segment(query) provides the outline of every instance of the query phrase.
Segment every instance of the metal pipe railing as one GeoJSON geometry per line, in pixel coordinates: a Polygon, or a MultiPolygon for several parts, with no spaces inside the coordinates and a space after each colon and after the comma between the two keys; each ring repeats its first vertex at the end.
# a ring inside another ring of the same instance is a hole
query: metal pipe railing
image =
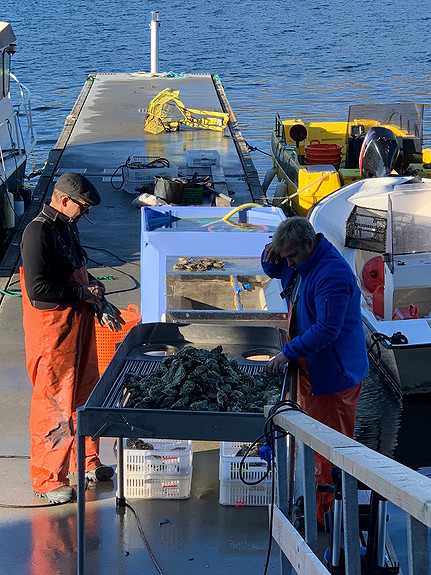
{"type": "Polygon", "coordinates": [[[31,104],[31,93],[29,89],[23,84],[19,82],[19,81],[13,73],[10,73],[10,78],[17,83],[21,98],[21,102],[17,104],[18,109],[17,110],[19,114],[22,105],[24,109],[24,116],[26,119],[28,129],[32,139],[35,138],[35,135],[33,122],[31,104]]]}

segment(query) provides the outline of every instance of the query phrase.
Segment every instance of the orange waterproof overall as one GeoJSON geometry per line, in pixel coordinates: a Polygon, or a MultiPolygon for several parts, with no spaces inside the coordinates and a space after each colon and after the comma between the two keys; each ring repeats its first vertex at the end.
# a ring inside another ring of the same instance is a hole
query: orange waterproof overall
{"type": "MultiPolygon", "coordinates": [[[[361,390],[362,382],[339,392],[314,396],[313,393],[305,360],[301,358],[298,363],[298,396],[300,405],[309,416],[353,439],[355,416],[361,390]]],[[[315,453],[315,477],[316,485],[333,485],[332,472],[333,464],[320,454],[315,453]]],[[[316,501],[317,519],[324,526],[324,514],[332,507],[333,499],[333,493],[316,491],[316,501]]]]}
{"type": "MultiPolygon", "coordinates": [[[[69,484],[68,473],[76,473],[76,409],[84,404],[92,391],[99,377],[94,323],[94,315],[89,305],[83,301],[72,305],[60,304],[53,309],[41,310],[33,307],[26,292],[23,269],[21,267],[20,275],[23,309],[23,322],[25,337],[26,363],[27,371],[33,387],[30,412],[31,460],[30,472],[33,490],[39,493],[45,493],[62,486],[69,484]]],[[[98,458],[99,442],[86,437],[86,472],[101,465],[98,458]]],[[[89,283],[86,267],[74,271],[68,284],[85,285],[89,283]]]]}

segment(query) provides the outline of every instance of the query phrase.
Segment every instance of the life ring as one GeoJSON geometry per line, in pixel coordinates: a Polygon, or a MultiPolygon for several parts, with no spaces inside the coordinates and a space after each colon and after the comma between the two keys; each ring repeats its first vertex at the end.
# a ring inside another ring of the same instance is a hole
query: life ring
{"type": "Polygon", "coordinates": [[[379,255],[370,259],[365,265],[362,271],[362,282],[364,286],[369,292],[374,293],[377,288],[384,285],[384,265],[383,260],[381,255],[379,255]]]}

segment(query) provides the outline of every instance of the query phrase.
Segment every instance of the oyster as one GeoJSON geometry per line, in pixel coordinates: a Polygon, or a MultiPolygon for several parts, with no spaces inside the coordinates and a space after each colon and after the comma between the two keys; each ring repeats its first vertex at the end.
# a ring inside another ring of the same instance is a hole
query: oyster
{"type": "Polygon", "coordinates": [[[142,409],[177,409],[207,411],[242,412],[261,412],[265,404],[273,404],[279,400],[282,384],[280,377],[269,377],[263,372],[252,375],[245,373],[235,360],[229,360],[223,352],[221,345],[209,350],[186,346],[177,354],[164,358],[151,374],[142,376],[130,373],[125,375],[124,384],[128,397],[126,406],[142,409]]]}
{"type": "Polygon", "coordinates": [[[226,263],[221,260],[218,260],[213,263],[213,267],[217,269],[224,269],[225,264],[226,263]]]}
{"type": "Polygon", "coordinates": [[[189,257],[178,257],[178,264],[183,265],[184,265],[190,262],[191,258],[189,257]]]}
{"type": "Polygon", "coordinates": [[[137,439],[129,438],[127,439],[126,440],[126,448],[130,449],[147,450],[154,450],[154,448],[153,444],[147,442],[141,439],[137,439]]]}
{"type": "Polygon", "coordinates": [[[224,260],[206,257],[199,258],[187,257],[182,256],[177,258],[177,262],[173,266],[173,270],[197,271],[202,272],[209,270],[213,268],[218,269],[223,269],[225,264],[224,260]]]}
{"type": "Polygon", "coordinates": [[[253,449],[249,449],[249,445],[248,444],[242,445],[238,451],[235,455],[235,456],[240,457],[244,457],[247,453],[248,457],[259,457],[259,451],[260,447],[264,444],[258,443],[251,448],[253,449]]]}

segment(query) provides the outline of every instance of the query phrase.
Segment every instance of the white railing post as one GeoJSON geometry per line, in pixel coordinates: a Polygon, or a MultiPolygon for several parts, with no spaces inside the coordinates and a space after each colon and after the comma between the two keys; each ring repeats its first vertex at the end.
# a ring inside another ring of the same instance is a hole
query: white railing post
{"type": "Polygon", "coordinates": [[[156,11],[151,11],[151,21],[150,25],[151,33],[151,74],[157,74],[159,71],[159,29],[160,25],[159,18],[159,13],[156,11]]]}
{"type": "Polygon", "coordinates": [[[346,575],[361,575],[361,564],[359,544],[354,542],[359,542],[359,524],[357,480],[352,476],[344,471],[342,471],[342,494],[343,504],[344,526],[344,540],[345,562],[346,575]]]}
{"type": "Polygon", "coordinates": [[[409,575],[429,575],[429,567],[428,534],[428,530],[426,526],[410,515],[407,515],[407,539],[408,555],[409,575]]]}

